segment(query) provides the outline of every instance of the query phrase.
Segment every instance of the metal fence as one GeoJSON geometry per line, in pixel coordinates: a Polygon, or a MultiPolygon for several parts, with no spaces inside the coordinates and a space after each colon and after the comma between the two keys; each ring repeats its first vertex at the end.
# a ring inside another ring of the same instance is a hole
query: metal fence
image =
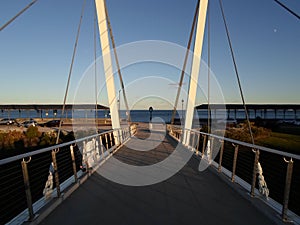
{"type": "Polygon", "coordinates": [[[80,177],[84,175],[87,176],[91,174],[100,163],[108,157],[112,152],[126,141],[136,132],[136,125],[124,128],[109,131],[57,145],[20,155],[0,160],[0,224],[20,224],[27,220],[31,221],[35,218],[36,212],[48,203],[51,199],[62,196],[64,191],[69,187],[80,182],[80,177]]]}
{"type": "Polygon", "coordinates": [[[198,155],[210,165],[216,167],[219,172],[225,174],[230,178],[232,182],[236,182],[248,189],[251,196],[260,198],[281,214],[283,221],[295,221],[300,224],[300,160],[300,155],[293,154],[252,144],[198,131],[199,130],[185,130],[182,132],[182,127],[168,125],[167,129],[170,135],[178,141],[181,142],[198,155]],[[220,147],[213,148],[218,143],[220,147]],[[183,141],[186,136],[187,140],[183,141]]]}

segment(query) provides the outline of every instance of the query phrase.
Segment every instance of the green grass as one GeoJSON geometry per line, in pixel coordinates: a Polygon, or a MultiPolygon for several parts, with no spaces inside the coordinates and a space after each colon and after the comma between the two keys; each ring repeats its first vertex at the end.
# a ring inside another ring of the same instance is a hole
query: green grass
{"type": "Polygon", "coordinates": [[[259,140],[258,139],[257,144],[267,147],[275,149],[282,151],[290,152],[291,153],[300,154],[300,135],[296,135],[283,133],[272,132],[270,136],[259,140]]]}
{"type": "Polygon", "coordinates": [[[300,126],[298,126],[291,124],[282,124],[272,129],[274,132],[285,133],[289,134],[300,135],[300,126]]]}

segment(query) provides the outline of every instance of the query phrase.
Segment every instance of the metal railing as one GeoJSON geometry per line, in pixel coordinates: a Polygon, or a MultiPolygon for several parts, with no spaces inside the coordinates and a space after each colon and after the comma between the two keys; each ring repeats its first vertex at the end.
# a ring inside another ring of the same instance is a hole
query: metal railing
{"type": "Polygon", "coordinates": [[[189,149],[193,151],[203,159],[201,160],[207,160],[209,164],[217,168],[218,172],[226,174],[232,181],[238,183],[248,190],[252,197],[257,197],[265,201],[281,215],[283,221],[292,221],[300,223],[300,168],[300,155],[289,153],[232,139],[202,132],[193,129],[181,131],[183,127],[168,125],[167,128],[169,134],[179,142],[181,142],[189,149]],[[217,141],[220,147],[213,148],[217,141]],[[184,137],[189,137],[187,141],[182,141],[184,137]],[[209,147],[207,142],[210,141],[209,147]]]}
{"type": "Polygon", "coordinates": [[[47,204],[52,198],[59,198],[63,196],[65,190],[75,184],[80,184],[80,179],[84,176],[88,176],[118,148],[132,136],[136,133],[136,126],[132,125],[129,127],[113,130],[78,139],[70,142],[60,144],[35,151],[0,160],[0,202],[1,206],[0,211],[0,224],[20,224],[26,221],[31,221],[35,219],[37,211],[47,204]]]}

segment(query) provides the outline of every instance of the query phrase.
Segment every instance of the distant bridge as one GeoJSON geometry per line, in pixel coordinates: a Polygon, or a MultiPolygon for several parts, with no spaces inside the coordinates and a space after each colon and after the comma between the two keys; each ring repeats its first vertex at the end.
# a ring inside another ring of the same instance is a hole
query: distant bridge
{"type": "MultiPolygon", "coordinates": [[[[58,110],[63,108],[63,105],[61,104],[9,104],[5,105],[0,105],[0,109],[3,110],[58,110]]],[[[65,107],[66,110],[72,110],[73,108],[80,109],[94,109],[96,108],[96,104],[66,104],[65,107]]],[[[97,109],[101,110],[105,109],[109,109],[108,107],[98,104],[97,105],[97,109]]]]}
{"type": "MultiPolygon", "coordinates": [[[[45,118],[49,117],[49,118],[53,117],[54,118],[59,114],[61,113],[58,111],[63,109],[63,105],[61,104],[8,104],[6,105],[0,105],[1,115],[0,117],[9,117],[9,118],[13,117],[23,118],[25,112],[25,117],[27,118],[32,117],[30,118],[36,117],[45,118]],[[36,114],[29,113],[33,111],[37,112],[36,113],[36,114]],[[43,115],[45,111],[45,116],[43,116],[43,115]]],[[[84,110],[86,111],[91,110],[109,110],[109,108],[105,106],[98,104],[66,104],[65,106],[65,110],[64,114],[67,118],[68,112],[69,112],[73,110],[79,111],[84,110]]]]}
{"type": "MultiPolygon", "coordinates": [[[[260,117],[264,119],[296,119],[298,118],[297,114],[299,114],[300,110],[300,104],[246,104],[247,111],[249,112],[251,118],[253,119],[259,116],[260,117]]],[[[238,118],[237,112],[244,112],[244,106],[241,104],[210,104],[209,107],[214,113],[217,110],[227,109],[227,116],[236,119],[238,118]],[[233,113],[234,115],[231,114],[233,113]]],[[[196,106],[197,111],[198,110],[204,110],[208,109],[208,104],[203,104],[196,106]]]]}

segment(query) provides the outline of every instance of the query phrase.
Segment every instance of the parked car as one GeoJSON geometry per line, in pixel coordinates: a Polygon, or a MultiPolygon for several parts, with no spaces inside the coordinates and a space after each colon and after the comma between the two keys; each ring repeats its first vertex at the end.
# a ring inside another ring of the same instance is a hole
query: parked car
{"type": "Polygon", "coordinates": [[[43,124],[44,127],[59,127],[60,121],[61,120],[52,120],[50,121],[49,121],[43,124]]]}
{"type": "Polygon", "coordinates": [[[3,118],[4,119],[0,120],[0,125],[11,125],[15,123],[16,123],[15,119],[3,118]]]}
{"type": "Polygon", "coordinates": [[[37,126],[37,122],[34,120],[27,120],[29,121],[24,121],[21,125],[27,128],[31,126],[37,126]]]}

